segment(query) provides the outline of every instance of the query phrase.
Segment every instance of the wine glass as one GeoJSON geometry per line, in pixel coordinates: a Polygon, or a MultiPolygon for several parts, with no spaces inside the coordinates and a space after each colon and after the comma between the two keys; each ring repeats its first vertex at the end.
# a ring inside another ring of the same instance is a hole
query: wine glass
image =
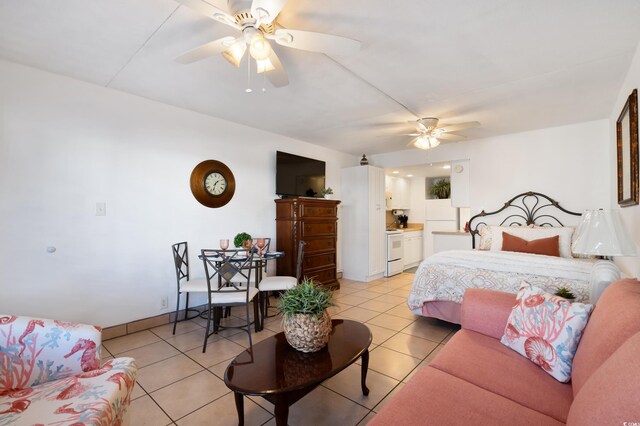
{"type": "Polygon", "coordinates": [[[247,256],[249,256],[249,251],[251,248],[253,244],[253,240],[252,239],[248,239],[243,241],[243,248],[245,248],[247,252],[246,253],[247,256]]]}
{"type": "Polygon", "coordinates": [[[220,242],[220,247],[223,251],[223,257],[225,256],[225,252],[229,247],[229,240],[227,239],[221,239],[220,242]]]}
{"type": "Polygon", "coordinates": [[[257,238],[256,246],[258,247],[259,251],[259,256],[262,257],[263,253],[263,251],[262,251],[265,246],[266,240],[265,242],[265,238],[257,238]]]}

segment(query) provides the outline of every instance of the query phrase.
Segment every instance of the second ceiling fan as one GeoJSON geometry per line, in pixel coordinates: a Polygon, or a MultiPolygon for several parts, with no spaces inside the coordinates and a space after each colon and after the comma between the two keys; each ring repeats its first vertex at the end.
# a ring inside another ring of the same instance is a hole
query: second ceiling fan
{"type": "Polygon", "coordinates": [[[187,64],[219,54],[238,68],[248,46],[250,57],[256,61],[257,73],[264,73],[273,86],[282,87],[289,83],[288,76],[270,42],[270,40],[281,46],[333,55],[352,55],[360,49],[361,42],[347,38],[328,34],[283,28],[276,20],[287,0],[227,0],[227,11],[202,0],[175,0],[179,3],[197,12],[242,32],[240,36],[228,36],[210,42],[186,52],[176,58],[177,62],[187,64]]]}
{"type": "Polygon", "coordinates": [[[480,123],[476,121],[452,124],[439,124],[439,119],[432,117],[425,117],[409,123],[416,123],[416,132],[406,135],[416,137],[408,145],[413,145],[418,148],[425,150],[434,148],[440,144],[440,140],[450,141],[452,142],[464,140],[465,136],[452,133],[451,132],[480,126],[480,123]]]}

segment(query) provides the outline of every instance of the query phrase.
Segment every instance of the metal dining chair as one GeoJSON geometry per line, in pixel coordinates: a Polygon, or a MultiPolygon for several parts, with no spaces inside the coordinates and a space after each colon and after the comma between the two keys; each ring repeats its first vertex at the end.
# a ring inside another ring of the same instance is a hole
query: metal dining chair
{"type": "Polygon", "coordinates": [[[172,250],[176,274],[177,286],[177,299],[176,310],[174,316],[173,334],[175,334],[177,325],[180,307],[180,298],[181,294],[185,293],[185,302],[184,319],[179,321],[189,320],[196,317],[201,313],[197,309],[189,308],[189,293],[203,293],[207,292],[207,284],[206,279],[190,279],[188,251],[188,245],[186,241],[178,243],[172,245],[172,250]],[[191,311],[197,315],[189,317],[187,313],[191,311]]]}
{"type": "Polygon", "coordinates": [[[286,276],[267,276],[260,281],[258,286],[260,293],[260,302],[262,317],[266,318],[273,317],[268,315],[269,301],[269,292],[278,291],[285,291],[294,287],[298,284],[301,278],[302,267],[304,255],[304,248],[306,244],[303,240],[301,240],[298,247],[298,254],[296,272],[296,277],[286,276]]]}
{"type": "MultiPolygon", "coordinates": [[[[254,254],[250,252],[247,257],[245,250],[226,250],[223,256],[222,250],[211,250],[203,249],[200,256],[204,264],[208,295],[207,318],[207,323],[203,349],[205,354],[208,338],[217,333],[220,328],[245,328],[241,327],[221,326],[220,321],[223,308],[237,306],[245,306],[247,323],[246,328],[248,335],[250,348],[252,348],[251,326],[251,320],[249,312],[249,305],[258,293],[256,288],[250,286],[253,258],[254,254]],[[231,282],[231,278],[238,275],[244,277],[244,286],[231,282]],[[209,331],[213,320],[213,331],[209,331]]],[[[254,303],[254,315],[257,319],[257,307],[254,303]]]]}

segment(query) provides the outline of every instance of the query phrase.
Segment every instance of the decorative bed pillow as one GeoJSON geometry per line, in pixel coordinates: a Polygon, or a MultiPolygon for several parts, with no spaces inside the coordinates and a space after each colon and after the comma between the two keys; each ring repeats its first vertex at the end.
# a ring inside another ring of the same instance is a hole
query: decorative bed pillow
{"type": "Polygon", "coordinates": [[[481,224],[476,227],[480,237],[478,247],[479,250],[491,250],[491,231],[488,225],[484,224],[481,224]]]}
{"type": "Polygon", "coordinates": [[[552,237],[528,241],[505,232],[502,232],[502,251],[509,251],[543,255],[559,257],[559,236],[557,235],[552,237]]]}
{"type": "Polygon", "coordinates": [[[509,317],[501,343],[509,347],[532,361],[557,380],[564,383],[568,382],[571,377],[572,363],[578,344],[594,305],[578,303],[571,303],[565,299],[550,294],[541,289],[523,281],[517,296],[516,304],[509,317]]]}
{"type": "Polygon", "coordinates": [[[572,258],[571,247],[571,239],[574,232],[574,227],[538,227],[516,226],[511,227],[497,226],[490,226],[491,234],[491,251],[502,251],[502,232],[506,232],[510,234],[528,241],[551,237],[559,235],[559,247],[560,257],[567,258],[572,258]]]}

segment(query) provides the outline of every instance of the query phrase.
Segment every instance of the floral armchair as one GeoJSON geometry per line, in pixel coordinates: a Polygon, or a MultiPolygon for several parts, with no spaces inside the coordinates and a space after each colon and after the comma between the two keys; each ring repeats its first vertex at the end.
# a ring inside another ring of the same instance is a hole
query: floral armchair
{"type": "Polygon", "coordinates": [[[0,315],[0,426],[15,424],[36,425],[121,425],[128,424],[127,410],[130,402],[130,396],[135,383],[137,369],[132,358],[116,358],[100,366],[101,329],[95,326],[45,319],[0,315]]]}

